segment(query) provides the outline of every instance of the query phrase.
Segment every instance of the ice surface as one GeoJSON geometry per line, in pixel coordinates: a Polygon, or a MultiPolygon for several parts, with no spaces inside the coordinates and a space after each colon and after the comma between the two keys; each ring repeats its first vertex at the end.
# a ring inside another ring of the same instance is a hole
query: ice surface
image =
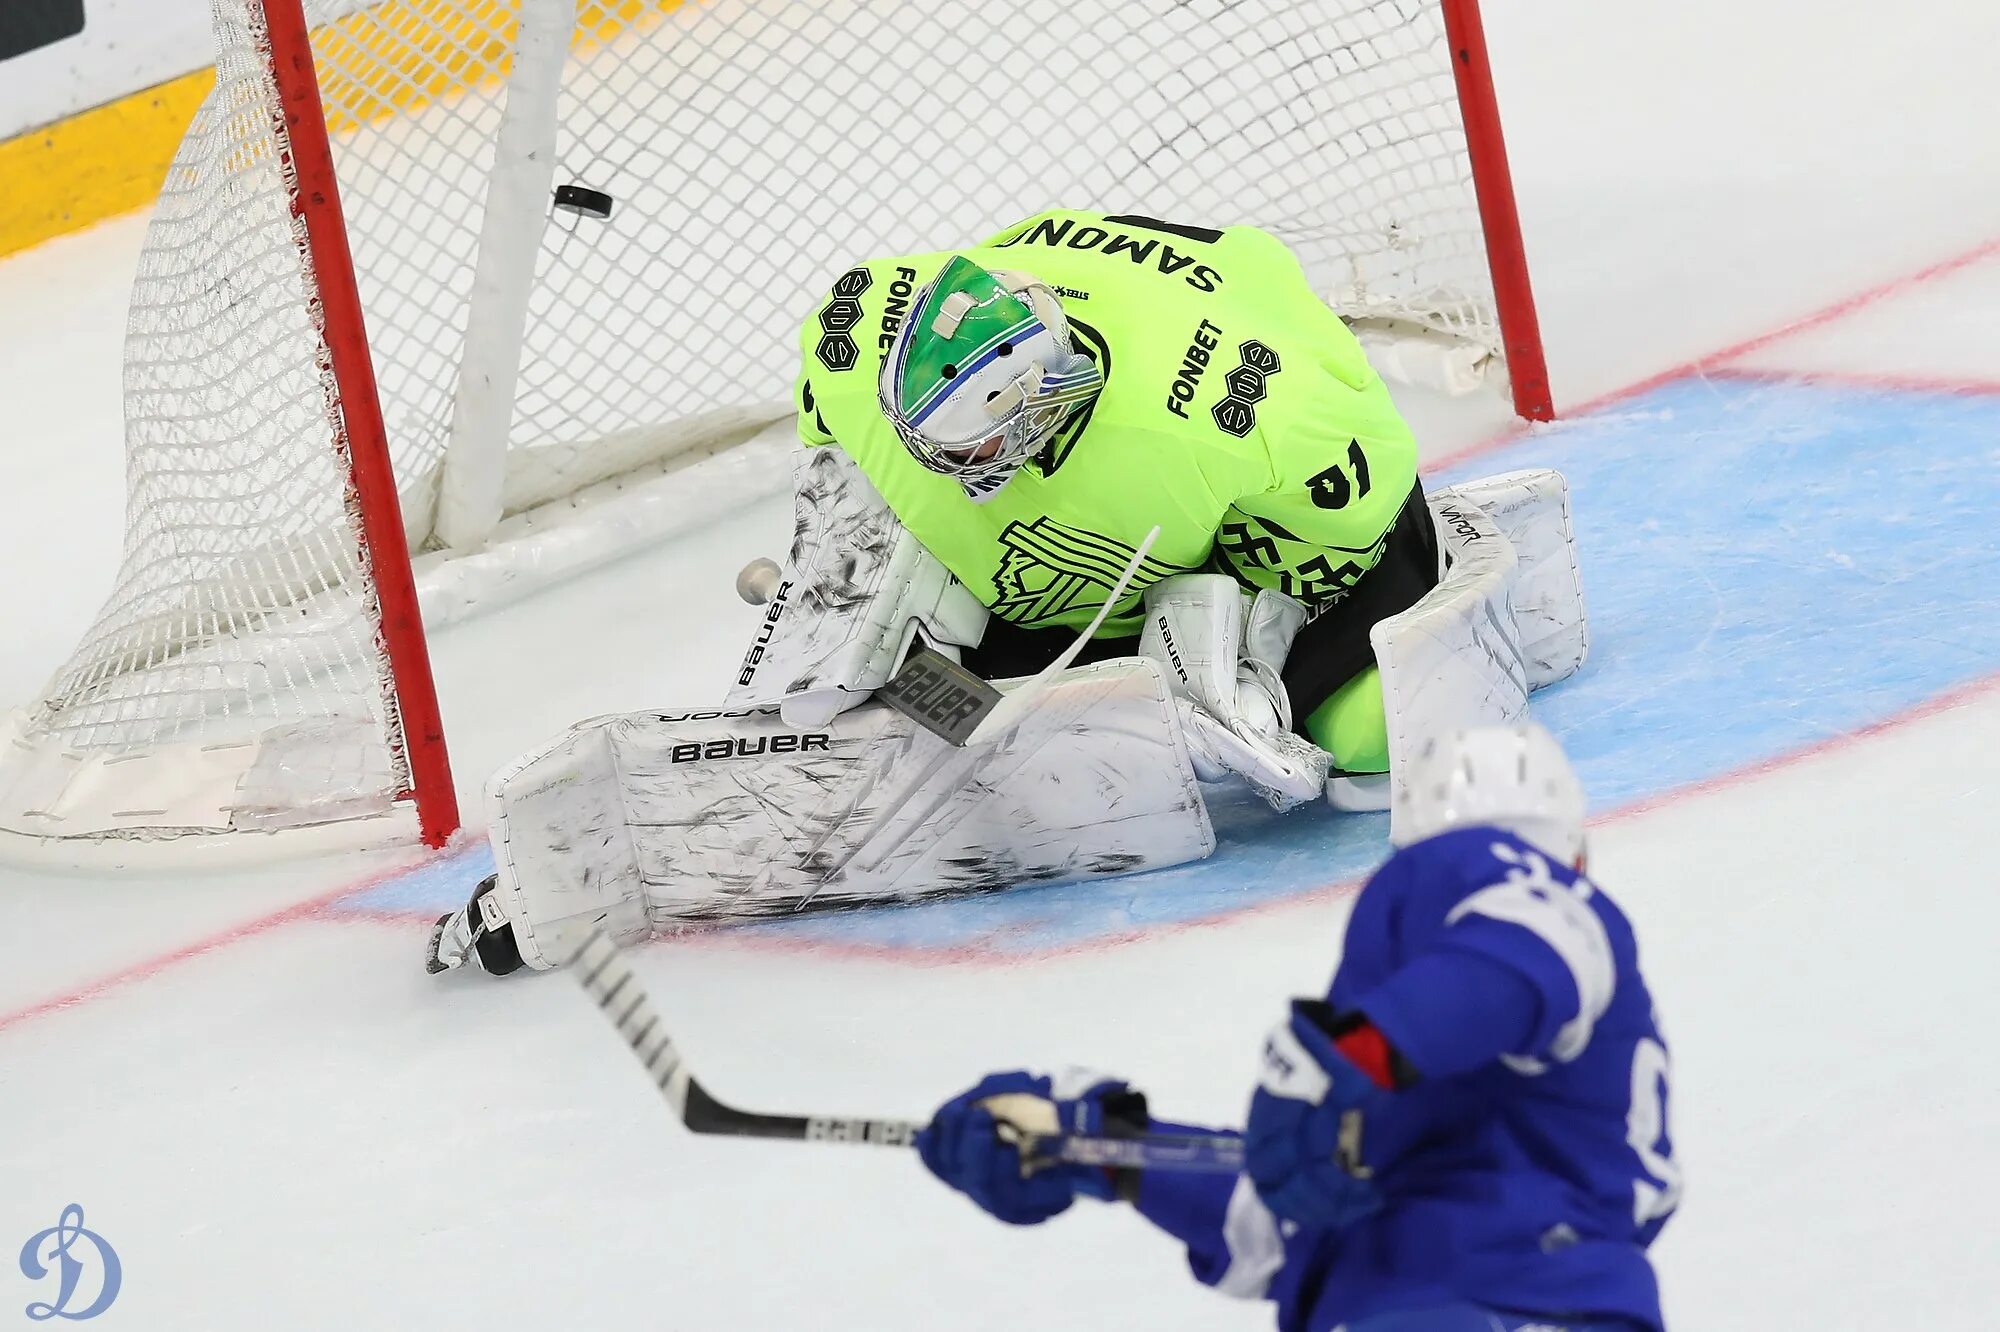
{"type": "MultiPolygon", "coordinates": [[[[1891,293],[1754,353],[1456,463],[1454,474],[1546,462],[1570,472],[1596,625],[1592,665],[1541,701],[1597,796],[1592,866],[1634,918],[1676,1060],[1672,1125],[1690,1192],[1656,1251],[1677,1328],[1990,1328],[2000,1295],[1987,1202],[2000,1187],[1998,1028],[1987,829],[2000,787],[2000,609],[1989,536],[2000,504],[2000,350],[1991,259],[1891,293]]],[[[103,1326],[162,1329],[1266,1327],[1269,1315],[1194,1288],[1171,1247],[1126,1215],[1093,1206],[1031,1231],[992,1225],[898,1154],[695,1141],[672,1126],[629,1058],[563,981],[423,977],[422,915],[463,892],[481,866],[477,846],[407,876],[397,851],[217,876],[0,875],[0,1325],[37,1297],[10,1254],[73,1201],[125,1259],[125,1290],[103,1326]]],[[[1642,10],[1561,0],[1488,15],[1559,403],[1594,399],[2000,237],[2000,175],[1989,162],[1999,10],[1948,0],[1877,12],[1781,0],[1756,8],[1708,0],[1642,10]]],[[[706,1080],[756,1107],[918,1115],[989,1067],[1084,1063],[1125,1073],[1173,1112],[1221,1121],[1240,1115],[1257,1038],[1289,994],[1322,986],[1377,825],[1311,810],[1283,821],[1231,804],[1216,862],[1146,879],[718,933],[643,949],[638,963],[706,1080]]],[[[26,698],[69,648],[108,584],[122,527],[117,376],[123,298],[139,228],[123,221],[0,264],[0,688],[26,698]]],[[[689,538],[446,631],[433,644],[463,800],[510,754],[583,714],[716,697],[755,617],[730,586],[743,561],[783,549],[789,506],[774,501],[727,514],[689,538]]],[[[1409,401],[1430,458],[1460,453],[1506,428],[1494,405],[1409,401]]]]}

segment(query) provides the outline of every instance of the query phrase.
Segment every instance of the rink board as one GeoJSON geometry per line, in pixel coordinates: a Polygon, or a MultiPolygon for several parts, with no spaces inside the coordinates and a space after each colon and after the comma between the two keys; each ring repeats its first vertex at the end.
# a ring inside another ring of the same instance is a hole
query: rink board
{"type": "MultiPolygon", "coordinates": [[[[1535,697],[1534,710],[1567,744],[1598,814],[1672,792],[1850,733],[2000,670],[2000,588],[1991,575],[1991,550],[2000,494],[2000,398],[1731,379],[1676,381],[1593,416],[1564,423],[1426,480],[1431,485],[1528,466],[1556,466],[1569,477],[1593,634],[1591,659],[1579,676],[1535,697]]],[[[1230,799],[1217,808],[1218,852],[1198,865],[1111,881],[1046,886],[923,906],[817,915],[744,927],[761,940],[942,958],[1026,954],[1115,942],[1119,937],[1319,892],[1361,876],[1382,856],[1387,816],[1338,815],[1318,806],[1280,818],[1251,801],[1230,799]]],[[[460,903],[491,862],[483,848],[348,898],[340,905],[365,912],[435,913],[460,903]]]]}

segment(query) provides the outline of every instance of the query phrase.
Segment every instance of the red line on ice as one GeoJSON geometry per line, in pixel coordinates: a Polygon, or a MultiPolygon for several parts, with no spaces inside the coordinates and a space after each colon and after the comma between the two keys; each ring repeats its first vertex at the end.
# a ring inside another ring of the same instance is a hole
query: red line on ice
{"type": "MultiPolygon", "coordinates": [[[[1230,924],[1263,915],[1321,905],[1352,893],[1363,880],[1355,877],[1215,914],[1136,928],[1041,949],[1011,951],[982,944],[924,947],[762,936],[725,926],[708,927],[655,940],[656,944],[709,945],[759,952],[926,965],[1019,966],[1097,952],[1125,944],[1230,924]]],[[[122,969],[48,999],[0,1015],[0,1031],[82,1004],[178,965],[289,924],[305,921],[368,922],[407,928],[431,922],[431,913],[332,909],[341,900],[369,890],[416,867],[407,865],[221,932],[159,956],[122,969]]],[[[1769,775],[1945,712],[2000,689],[2000,671],[1966,683],[1895,714],[1790,751],[1621,806],[1592,820],[1594,826],[1624,822],[1681,802],[1769,775]]]]}
{"type": "MultiPolygon", "coordinates": [[[[1563,410],[1557,423],[1516,422],[1490,437],[1427,462],[1423,470],[1433,472],[1512,444],[1537,432],[1560,427],[1561,420],[1593,414],[1683,378],[1722,377],[1728,363],[1855,314],[1867,308],[1989,260],[2000,259],[2000,237],[1993,237],[1961,252],[1854,293],[1761,333],[1676,365],[1563,410]]],[[[1815,376],[1828,382],[1857,382],[1849,377],[1831,374],[1815,376]]],[[[1906,385],[1882,382],[1881,387],[1926,387],[1914,376],[1906,385]]],[[[1957,392],[1987,391],[1968,387],[1948,387],[1940,391],[1957,392]]]]}
{"type": "MultiPolygon", "coordinates": [[[[1037,952],[1010,952],[974,945],[930,949],[755,937],[728,929],[674,937],[683,942],[713,941],[751,949],[921,963],[1020,965],[1231,922],[1260,914],[1336,899],[1359,885],[1357,878],[1212,916],[1145,927],[1037,952]]],[[[317,919],[369,921],[406,927],[431,921],[428,913],[361,910],[334,912],[327,908],[417,868],[412,864],[333,891],[108,974],[50,998],[0,1014],[0,1031],[89,1001],[193,959],[296,922],[317,919]]],[[[2000,255],[2000,236],[1915,271],[1883,282],[1754,336],[1662,371],[1569,409],[1566,416],[1588,415],[1682,378],[1708,376],[1738,378],[1771,377],[1728,368],[1726,363],[2000,255]]],[[[1850,732],[1619,808],[1593,822],[1619,822],[1681,800],[1746,781],[1949,709],[2000,686],[2000,674],[1972,682],[1915,707],[1850,732]]],[[[2000,391],[1980,383],[1933,383],[1914,377],[1827,374],[1798,376],[1832,382],[1978,393],[2000,391]]],[[[1425,471],[1434,471],[1514,443],[1547,426],[1523,422],[1490,438],[1426,464],[1425,471]]]]}
{"type": "Polygon", "coordinates": [[[1820,385],[1924,394],[1986,397],[2000,395],[2000,380],[1993,380],[1899,373],[1885,373],[1839,370],[1798,369],[1730,366],[1705,371],[1706,378],[1755,383],[1820,385]]]}
{"type": "Polygon", "coordinates": [[[54,996],[11,1011],[0,1012],[0,1033],[25,1022],[76,1006],[155,975],[195,958],[204,956],[288,924],[320,918],[346,919],[345,913],[329,913],[327,908],[340,900],[380,886],[451,852],[439,851],[421,861],[387,869],[362,882],[330,890],[283,909],[216,932],[175,949],[126,966],[54,996]]]}

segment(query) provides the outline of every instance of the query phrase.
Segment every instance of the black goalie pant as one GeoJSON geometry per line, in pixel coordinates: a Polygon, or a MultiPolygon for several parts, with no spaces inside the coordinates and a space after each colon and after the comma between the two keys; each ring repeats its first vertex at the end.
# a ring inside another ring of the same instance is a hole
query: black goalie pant
{"type": "MultiPolygon", "coordinates": [[[[1369,633],[1374,624],[1412,607],[1438,583],[1438,544],[1420,482],[1416,483],[1392,527],[1381,558],[1342,599],[1324,608],[1305,625],[1295,641],[1282,675],[1297,728],[1340,686],[1375,664],[1369,633]]],[[[1075,638],[1067,628],[1025,628],[995,617],[989,618],[980,647],[964,653],[965,665],[985,679],[999,679],[1032,675],[1054,660],[1075,638]]],[[[1135,635],[1094,639],[1079,656],[1079,664],[1136,654],[1139,640],[1135,635]]]]}

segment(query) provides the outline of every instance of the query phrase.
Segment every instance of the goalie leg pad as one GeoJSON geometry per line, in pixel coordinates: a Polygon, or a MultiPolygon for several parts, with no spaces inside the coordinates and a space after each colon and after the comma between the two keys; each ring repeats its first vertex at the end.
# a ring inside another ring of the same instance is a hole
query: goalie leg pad
{"type": "Polygon", "coordinates": [[[1390,764],[1389,781],[1376,790],[1329,790],[1329,799],[1342,808],[1362,807],[1364,797],[1383,808],[1402,781],[1407,758],[1424,738],[1456,729],[1514,721],[1525,713],[1528,693],[1574,674],[1588,654],[1588,628],[1576,560],[1566,484],[1559,473],[1546,469],[1505,474],[1440,491],[1429,500],[1446,572],[1439,584],[1412,609],[1375,625],[1371,637],[1382,679],[1390,764]]]}
{"type": "Polygon", "coordinates": [[[543,970],[564,964],[595,928],[601,928],[618,941],[633,941],[649,933],[642,881],[623,802],[614,741],[618,717],[603,717],[584,722],[498,771],[489,782],[485,796],[497,873],[493,887],[474,900],[487,914],[486,928],[494,928],[496,916],[513,926],[514,943],[526,965],[543,970]]]}
{"type": "Polygon", "coordinates": [[[1151,661],[1123,659],[1065,672],[1018,724],[993,741],[957,750],[882,704],[865,704],[811,730],[790,727],[776,708],[637,713],[585,723],[495,778],[489,793],[499,899],[530,966],[564,962],[596,920],[625,940],[677,922],[1006,887],[1016,883],[1139,871],[1206,857],[1215,845],[1172,697],[1151,661]]]}
{"type": "MultiPolygon", "coordinates": [[[[1409,758],[1426,738],[1461,728],[1514,721],[1524,714],[1529,690],[1528,663],[1522,652],[1510,597],[1519,563],[1511,544],[1485,512],[1449,491],[1430,497],[1441,548],[1450,565],[1440,584],[1409,610],[1376,624],[1370,634],[1381,676],[1390,763],[1388,790],[1368,793],[1392,796],[1405,778],[1409,758]]],[[[1343,808],[1356,808],[1359,792],[1329,790],[1329,799],[1343,808]]]]}
{"type": "Polygon", "coordinates": [[[1510,594],[1530,689],[1541,689],[1574,673],[1588,656],[1588,625],[1577,560],[1566,481],[1559,471],[1536,469],[1496,475],[1441,491],[1439,496],[1468,502],[1487,515],[1513,548],[1519,565],[1510,594]]]}

